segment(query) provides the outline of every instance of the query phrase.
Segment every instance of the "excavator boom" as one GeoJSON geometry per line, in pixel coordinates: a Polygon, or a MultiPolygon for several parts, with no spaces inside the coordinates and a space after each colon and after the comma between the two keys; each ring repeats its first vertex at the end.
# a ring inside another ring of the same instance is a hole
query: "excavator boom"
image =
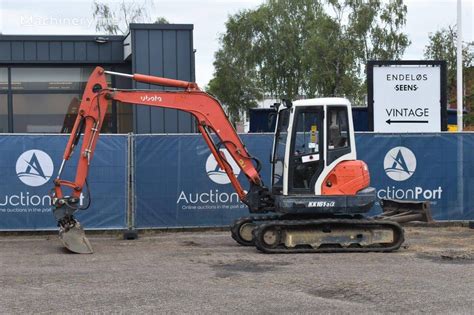
{"type": "MultiPolygon", "coordinates": [[[[268,197],[261,197],[267,190],[263,185],[259,172],[259,162],[248,153],[217,99],[205,92],[200,90],[196,83],[138,74],[132,75],[106,71],[98,66],[92,73],[87,83],[73,128],[63,156],[63,160],[57,177],[54,182],[53,211],[63,235],[80,226],[73,217],[73,213],[79,209],[79,198],[85,186],[89,168],[108,105],[112,99],[124,103],[177,109],[191,114],[195,117],[198,129],[216,160],[220,168],[225,171],[241,200],[256,212],[271,208],[268,197]],[[128,90],[121,90],[108,87],[106,81],[106,74],[125,76],[135,81],[183,89],[174,91],[128,90]],[[81,136],[83,137],[75,179],[71,181],[60,179],[65,164],[72,156],[81,136]],[[226,148],[230,154],[247,178],[251,185],[250,189],[246,192],[234,174],[232,168],[220,149],[226,148]],[[63,191],[66,186],[71,192],[67,194],[63,191]],[[215,134],[214,138],[211,133],[215,134]]],[[[85,234],[75,229],[74,233],[80,235],[85,234]]],[[[70,240],[66,247],[73,248],[70,240]]],[[[88,243],[79,239],[78,244],[88,243]]]]}

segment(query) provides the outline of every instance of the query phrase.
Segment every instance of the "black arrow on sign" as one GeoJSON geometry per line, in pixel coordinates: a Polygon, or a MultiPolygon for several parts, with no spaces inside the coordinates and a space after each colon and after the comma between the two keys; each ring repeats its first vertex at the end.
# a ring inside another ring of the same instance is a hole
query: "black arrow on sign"
{"type": "Polygon", "coordinates": [[[428,123],[428,120],[394,120],[389,119],[385,121],[389,124],[396,123],[428,123]]]}

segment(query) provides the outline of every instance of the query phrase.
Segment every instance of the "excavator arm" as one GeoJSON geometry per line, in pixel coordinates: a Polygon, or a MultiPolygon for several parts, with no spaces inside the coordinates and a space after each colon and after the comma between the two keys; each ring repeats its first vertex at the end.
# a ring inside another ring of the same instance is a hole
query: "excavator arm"
{"type": "MultiPolygon", "coordinates": [[[[145,75],[137,74],[132,75],[106,71],[98,66],[92,73],[87,83],[74,125],[63,156],[63,160],[57,177],[54,181],[53,212],[58,222],[66,247],[75,251],[76,245],[72,244],[79,238],[69,239],[66,233],[84,235],[80,225],[73,217],[73,213],[80,208],[79,201],[85,185],[88,189],[87,179],[88,173],[109,101],[114,100],[126,103],[176,109],[192,114],[196,119],[198,129],[216,160],[220,168],[225,171],[242,202],[246,203],[252,212],[265,212],[272,208],[272,199],[259,174],[259,162],[249,154],[226,115],[217,99],[200,89],[195,83],[145,75]],[[106,74],[124,76],[139,82],[183,89],[174,91],[132,90],[126,90],[114,89],[107,86],[106,74]],[[62,172],[67,161],[71,158],[74,151],[79,144],[82,135],[82,142],[76,174],[74,181],[61,179],[62,172]],[[220,148],[226,148],[250,183],[250,189],[245,191],[233,172],[232,168],[220,148]],[[210,133],[215,133],[218,142],[216,143],[210,133]],[[70,189],[68,193],[63,192],[64,188],[70,189]]],[[[90,248],[90,244],[85,245],[90,248]]]]}

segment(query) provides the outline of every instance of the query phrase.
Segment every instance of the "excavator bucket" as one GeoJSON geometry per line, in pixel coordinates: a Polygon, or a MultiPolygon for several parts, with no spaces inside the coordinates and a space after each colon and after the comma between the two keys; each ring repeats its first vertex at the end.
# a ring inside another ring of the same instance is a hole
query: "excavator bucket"
{"type": "Polygon", "coordinates": [[[92,246],[87,238],[83,229],[79,222],[75,221],[77,222],[72,227],[64,228],[60,228],[59,237],[65,247],[70,251],[74,253],[83,254],[92,254],[93,252],[92,246]]]}

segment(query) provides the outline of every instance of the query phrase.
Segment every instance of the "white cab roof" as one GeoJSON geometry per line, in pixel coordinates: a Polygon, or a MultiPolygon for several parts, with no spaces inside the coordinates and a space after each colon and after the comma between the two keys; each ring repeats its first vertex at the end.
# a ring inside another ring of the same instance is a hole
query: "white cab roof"
{"type": "Polygon", "coordinates": [[[322,105],[344,105],[351,106],[351,105],[348,99],[337,97],[328,97],[326,98],[316,98],[293,101],[293,105],[295,106],[322,105]]]}

